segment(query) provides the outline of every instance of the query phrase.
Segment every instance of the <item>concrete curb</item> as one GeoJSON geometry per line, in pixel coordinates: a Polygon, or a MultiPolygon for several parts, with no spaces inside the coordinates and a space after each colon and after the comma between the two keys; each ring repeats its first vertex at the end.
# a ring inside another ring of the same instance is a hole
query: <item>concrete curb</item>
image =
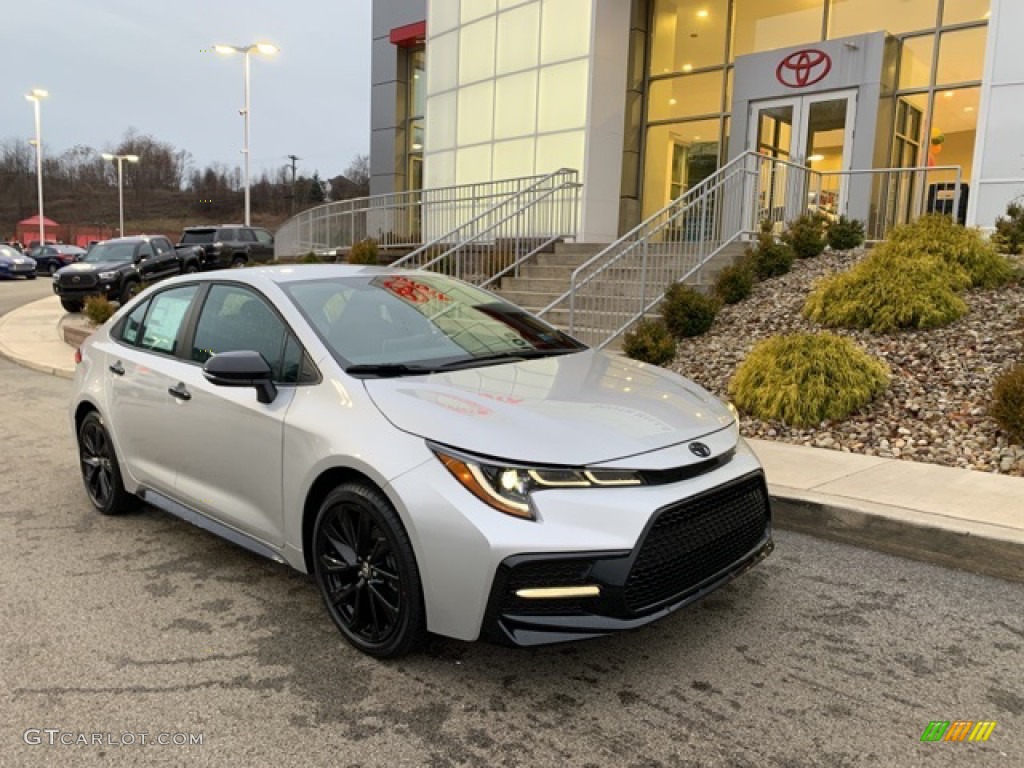
{"type": "MultiPolygon", "coordinates": [[[[31,370],[71,380],[74,376],[74,365],[58,366],[36,360],[23,351],[17,351],[4,341],[9,326],[15,326],[23,322],[24,315],[39,311],[39,305],[53,301],[52,296],[26,304],[0,316],[0,355],[18,365],[31,370]]],[[[53,339],[43,338],[39,343],[50,348],[50,358],[63,357],[62,352],[55,351],[55,345],[60,345],[61,350],[67,350],[70,362],[72,349],[65,344],[58,322],[58,326],[53,328],[53,339]]],[[[13,338],[9,340],[17,346],[24,346],[24,344],[17,344],[13,338]]],[[[34,344],[30,347],[35,350],[34,344]]]]}
{"type": "Polygon", "coordinates": [[[787,496],[783,493],[772,492],[774,522],[780,528],[880,551],[907,558],[1018,582],[1024,582],[1024,541],[974,533],[949,527],[943,527],[896,516],[886,516],[856,508],[851,504],[787,496]]]}

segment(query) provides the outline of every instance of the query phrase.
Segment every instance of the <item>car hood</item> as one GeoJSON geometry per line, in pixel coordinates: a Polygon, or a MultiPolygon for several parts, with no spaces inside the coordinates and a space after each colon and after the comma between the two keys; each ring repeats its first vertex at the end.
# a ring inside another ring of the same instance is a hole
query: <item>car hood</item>
{"type": "Polygon", "coordinates": [[[77,262],[64,267],[58,270],[59,274],[64,275],[99,272],[116,270],[124,267],[126,262],[121,262],[111,261],[109,262],[95,262],[85,263],[77,262]]]}
{"type": "Polygon", "coordinates": [[[588,349],[579,353],[421,376],[363,380],[367,391],[384,416],[401,430],[466,451],[519,462],[580,466],[615,460],[688,441],[728,427],[734,419],[726,406],[697,384],[663,369],[588,349]]]}
{"type": "Polygon", "coordinates": [[[35,263],[34,260],[27,256],[11,256],[0,254],[0,262],[8,265],[30,263],[35,263]]]}

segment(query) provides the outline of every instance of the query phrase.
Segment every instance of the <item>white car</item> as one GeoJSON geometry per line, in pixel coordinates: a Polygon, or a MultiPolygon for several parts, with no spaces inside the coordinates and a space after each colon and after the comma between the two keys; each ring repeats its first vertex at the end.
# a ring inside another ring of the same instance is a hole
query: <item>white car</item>
{"type": "Polygon", "coordinates": [[[81,347],[69,410],[88,496],[99,512],[124,513],[141,499],[261,554],[314,574],[331,617],[353,646],[378,657],[396,656],[414,648],[427,631],[468,641],[482,637],[524,645],[594,636],[643,625],[708,594],[766,556],[772,549],[770,506],[763,471],[739,433],[734,411],[692,382],[662,369],[591,349],[490,293],[439,274],[368,267],[295,265],[176,277],[151,287],[125,306],[81,347]]]}

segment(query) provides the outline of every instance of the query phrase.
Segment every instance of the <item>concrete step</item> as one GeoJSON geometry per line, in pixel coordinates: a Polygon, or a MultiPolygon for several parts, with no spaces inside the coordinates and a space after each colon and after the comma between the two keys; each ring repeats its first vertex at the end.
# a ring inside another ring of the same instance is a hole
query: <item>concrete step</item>
{"type": "Polygon", "coordinates": [[[592,256],[604,249],[610,244],[606,243],[587,243],[565,242],[557,242],[554,247],[554,253],[557,255],[587,255],[592,256]]]}

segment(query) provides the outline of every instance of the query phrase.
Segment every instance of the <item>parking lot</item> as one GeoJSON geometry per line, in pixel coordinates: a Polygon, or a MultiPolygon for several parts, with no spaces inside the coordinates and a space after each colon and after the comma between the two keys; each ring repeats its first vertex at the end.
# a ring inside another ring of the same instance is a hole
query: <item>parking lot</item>
{"type": "MultiPolygon", "coordinates": [[[[329,621],[311,580],[148,507],[139,515],[106,519],[93,512],[81,487],[65,411],[69,382],[0,361],[0,422],[5,470],[0,477],[0,582],[3,586],[0,765],[339,765],[786,766],[1020,765],[1024,760],[1024,597],[1021,586],[779,531],[776,552],[764,563],[712,597],[640,632],[566,646],[526,650],[435,640],[427,652],[385,664],[361,655],[343,641],[329,621]],[[53,745],[25,743],[28,729],[55,729],[68,734],[111,734],[202,734],[201,746],[122,744],[53,745]],[[998,720],[987,744],[922,743],[919,736],[931,720],[998,720]]],[[[0,313],[46,291],[45,279],[0,286],[0,313]]]]}

